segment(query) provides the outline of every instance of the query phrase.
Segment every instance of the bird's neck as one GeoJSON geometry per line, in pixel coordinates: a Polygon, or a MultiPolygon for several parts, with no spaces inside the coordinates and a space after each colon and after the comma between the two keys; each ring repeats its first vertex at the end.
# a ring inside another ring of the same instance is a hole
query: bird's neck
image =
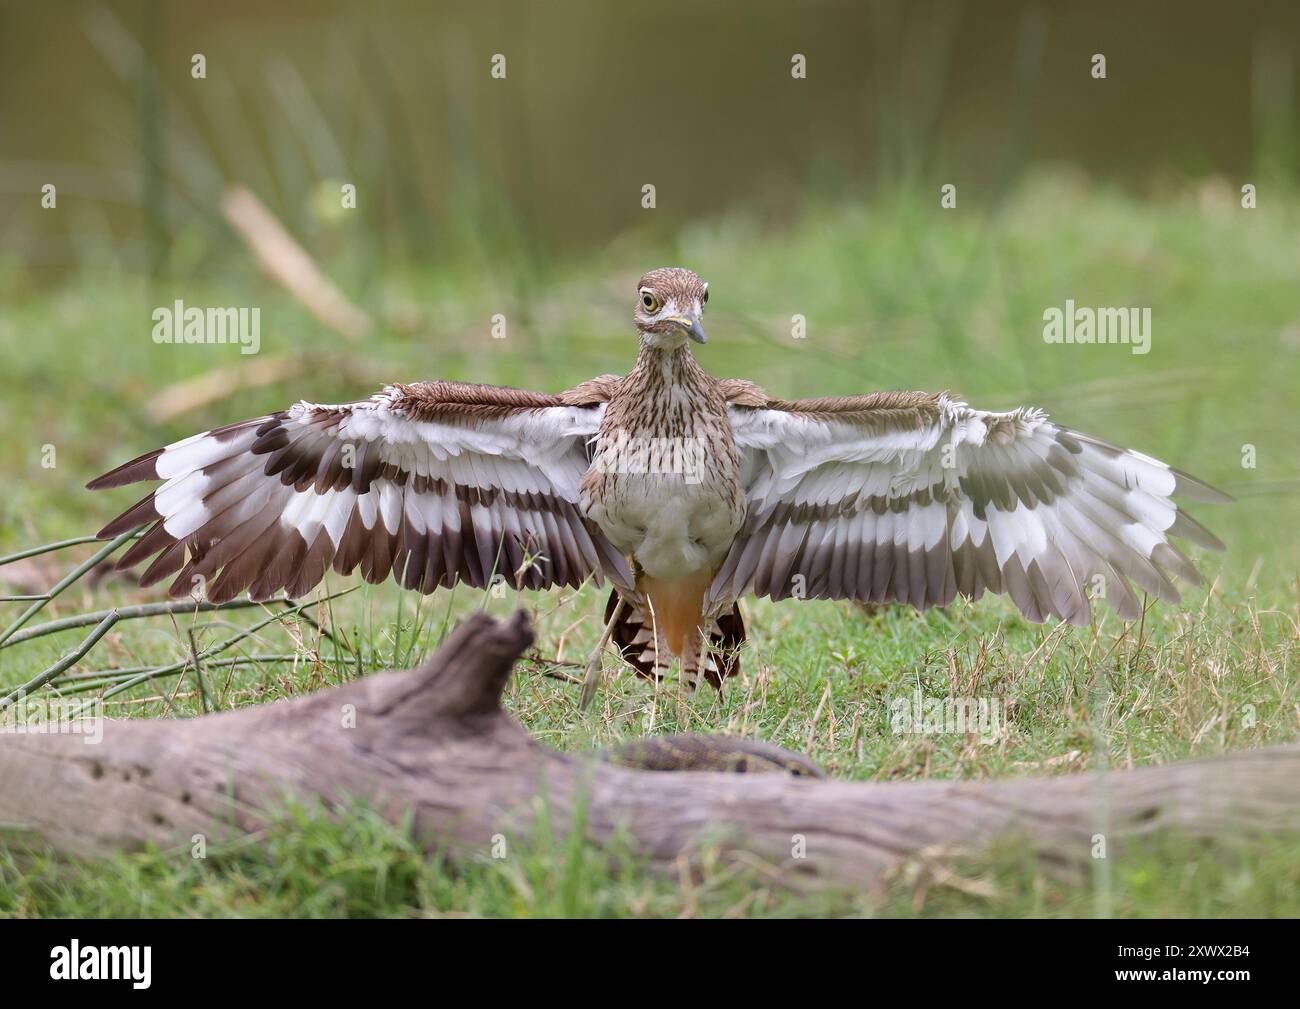
{"type": "Polygon", "coordinates": [[[656,388],[666,389],[694,384],[693,380],[702,370],[685,344],[669,347],[653,344],[643,339],[632,373],[638,380],[637,384],[650,391],[656,388]]]}

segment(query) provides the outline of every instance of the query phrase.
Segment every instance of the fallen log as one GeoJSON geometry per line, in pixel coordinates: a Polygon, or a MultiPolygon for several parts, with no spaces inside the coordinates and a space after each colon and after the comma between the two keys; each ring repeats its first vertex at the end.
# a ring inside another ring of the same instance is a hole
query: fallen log
{"type": "MultiPolygon", "coordinates": [[[[487,851],[497,836],[526,839],[544,796],[551,830],[562,835],[577,821],[596,844],[611,842],[620,827],[653,862],[673,863],[707,839],[727,853],[839,882],[869,886],[902,864],[934,852],[973,852],[1008,833],[1023,836],[1048,858],[1083,864],[1101,833],[1111,846],[1169,826],[1200,837],[1300,827],[1300,745],[1117,772],[980,782],[944,781],[853,783],[801,775],[649,770],[593,755],[555,751],[536,742],[499,704],[514,662],[533,640],[525,614],[505,622],[475,614],[417,671],[384,673],[294,700],[185,720],[108,720],[97,746],[70,734],[0,735],[0,821],[33,830],[60,851],[86,856],[150,843],[188,848],[195,833],[218,839],[263,828],[287,795],[337,806],[361,798],[395,819],[410,811],[420,837],[431,849],[487,851]]],[[[770,753],[752,746],[736,748],[764,762],[770,753]]],[[[654,746],[646,766],[667,766],[654,746]]],[[[714,743],[697,748],[697,757],[727,746],[714,743]]]]}

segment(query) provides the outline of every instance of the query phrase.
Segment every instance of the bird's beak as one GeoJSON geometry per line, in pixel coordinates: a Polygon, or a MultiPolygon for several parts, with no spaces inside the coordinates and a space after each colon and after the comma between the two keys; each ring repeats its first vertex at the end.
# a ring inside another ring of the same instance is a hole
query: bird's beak
{"type": "Polygon", "coordinates": [[[686,332],[691,339],[702,345],[707,343],[707,336],[698,317],[688,316],[677,316],[671,320],[686,332]]]}

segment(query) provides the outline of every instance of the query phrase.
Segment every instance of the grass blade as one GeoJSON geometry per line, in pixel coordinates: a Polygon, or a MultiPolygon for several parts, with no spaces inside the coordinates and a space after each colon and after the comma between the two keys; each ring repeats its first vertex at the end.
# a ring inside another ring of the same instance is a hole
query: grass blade
{"type": "MultiPolygon", "coordinates": [[[[117,608],[118,618],[122,620],[176,613],[194,613],[248,608],[263,605],[251,600],[243,599],[218,604],[188,600],[142,604],[117,608]]],[[[77,627],[93,625],[107,615],[108,609],[59,619],[40,624],[14,635],[0,647],[6,648],[40,637],[77,627]]],[[[291,600],[279,600],[291,606],[291,600]]]]}
{"type": "Polygon", "coordinates": [[[50,591],[47,597],[34,603],[13,623],[0,636],[0,646],[13,637],[24,624],[52,600],[117,550],[125,543],[139,534],[145,528],[142,526],[124,533],[115,538],[58,582],[50,591]]]}
{"type": "Polygon", "coordinates": [[[117,611],[111,611],[78,646],[47,669],[20,686],[0,700],[0,710],[4,710],[17,700],[46,684],[77,662],[98,642],[117,621],[117,611]]]}
{"type": "MultiPolygon", "coordinates": [[[[318,600],[304,602],[288,610],[277,611],[256,624],[225,640],[198,653],[198,658],[204,660],[217,655],[253,634],[274,621],[300,613],[305,607],[331,599],[337,598],[355,591],[360,586],[354,586],[318,600]]],[[[102,699],[106,699],[147,681],[157,677],[184,670],[192,661],[190,656],[174,663],[143,672],[109,689],[102,695],[102,699]]]]}
{"type": "MultiPolygon", "coordinates": [[[[47,553],[87,543],[103,542],[100,538],[92,535],[68,539],[27,549],[19,552],[0,557],[0,566],[4,566],[10,563],[47,553]]],[[[133,537],[142,531],[136,530],[129,534],[133,537]]]]}

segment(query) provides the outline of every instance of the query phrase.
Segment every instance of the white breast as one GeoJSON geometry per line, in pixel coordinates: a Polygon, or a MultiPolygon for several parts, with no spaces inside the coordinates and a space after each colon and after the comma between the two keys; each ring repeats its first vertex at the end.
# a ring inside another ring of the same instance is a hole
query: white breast
{"type": "Polygon", "coordinates": [[[719,565],[744,517],[733,510],[715,482],[706,478],[690,482],[682,474],[609,474],[600,501],[589,506],[588,513],[618,550],[635,557],[644,571],[653,578],[674,579],[719,565]]]}

